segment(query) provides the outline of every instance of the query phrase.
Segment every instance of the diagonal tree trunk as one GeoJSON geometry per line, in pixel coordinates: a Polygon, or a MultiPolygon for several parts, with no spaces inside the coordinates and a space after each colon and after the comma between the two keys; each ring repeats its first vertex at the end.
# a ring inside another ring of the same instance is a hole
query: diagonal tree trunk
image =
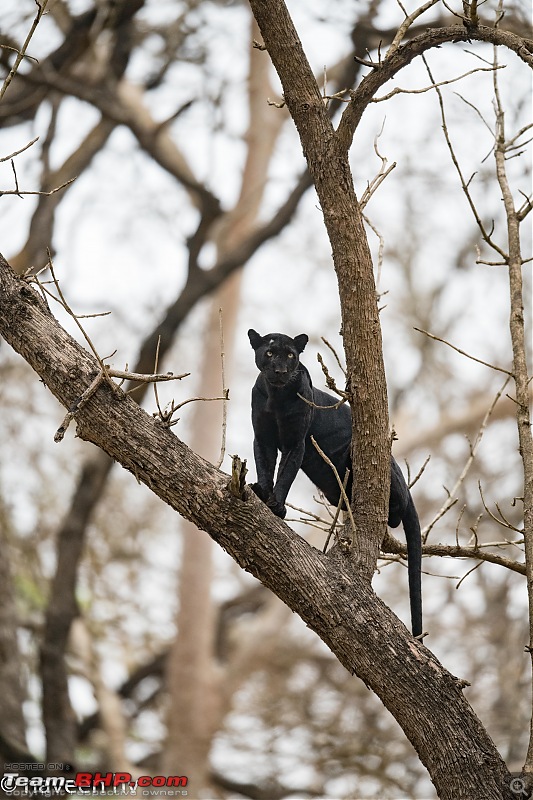
{"type": "MultiPolygon", "coordinates": [[[[352,674],[356,674],[378,695],[402,727],[428,769],[441,800],[512,800],[511,778],[492,741],[462,694],[463,683],[446,671],[433,654],[413,638],[389,608],[373,592],[369,581],[358,571],[354,571],[347,560],[322,554],[294,533],[283,521],[276,518],[248,489],[240,499],[230,491],[228,477],[202,459],[119,390],[102,384],[76,416],[78,435],[102,448],[174,509],[209,533],[238,563],[272,590],[313,629],[352,674]]],[[[65,407],[70,408],[99,372],[96,361],[55,320],[39,295],[0,259],[0,333],[13,348],[23,356],[65,407]]]]}

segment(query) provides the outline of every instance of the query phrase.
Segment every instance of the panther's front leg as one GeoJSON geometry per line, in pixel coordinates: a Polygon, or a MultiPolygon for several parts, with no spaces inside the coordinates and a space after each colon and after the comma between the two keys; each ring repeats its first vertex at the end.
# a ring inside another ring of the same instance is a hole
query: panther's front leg
{"type": "Polygon", "coordinates": [[[277,446],[275,440],[269,439],[263,439],[256,436],[253,447],[257,476],[257,483],[251,484],[252,489],[265,504],[272,495],[274,484],[274,476],[277,457],[277,446]]]}
{"type": "Polygon", "coordinates": [[[302,464],[305,451],[305,441],[302,441],[293,447],[287,450],[282,450],[282,453],[277,475],[276,482],[272,494],[266,502],[276,516],[284,518],[286,514],[285,500],[291,487],[302,464]]]}

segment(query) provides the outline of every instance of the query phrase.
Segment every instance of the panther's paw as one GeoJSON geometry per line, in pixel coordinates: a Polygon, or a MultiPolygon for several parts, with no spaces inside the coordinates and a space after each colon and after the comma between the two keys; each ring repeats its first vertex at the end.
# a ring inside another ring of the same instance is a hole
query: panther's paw
{"type": "Polygon", "coordinates": [[[254,483],[249,485],[252,490],[262,501],[266,503],[271,494],[269,490],[265,490],[259,483],[254,483]]]}
{"type": "Polygon", "coordinates": [[[266,502],[267,505],[275,515],[283,519],[286,515],[286,508],[284,504],[275,499],[275,498],[272,494],[266,502]]]}

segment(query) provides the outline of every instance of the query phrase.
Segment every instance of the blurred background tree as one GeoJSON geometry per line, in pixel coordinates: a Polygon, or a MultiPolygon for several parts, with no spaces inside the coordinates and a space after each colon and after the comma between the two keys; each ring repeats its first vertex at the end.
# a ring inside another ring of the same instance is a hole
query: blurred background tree
{"type": "MultiPolygon", "coordinates": [[[[150,373],[159,347],[159,365],[192,375],[180,386],[158,388],[159,403],[222,395],[221,354],[228,388],[227,451],[253,460],[248,394],[256,373],[245,330],[307,332],[312,339],[304,360],[321,386],[313,354],[319,349],[336,370],[323,336],[340,352],[338,299],[327,240],[295,131],[281,100],[279,84],[268,58],[251,45],[260,38],[246,3],[50,0],[20,67],[0,102],[1,187],[22,195],[3,199],[0,248],[20,273],[45,267],[50,247],[63,290],[78,313],[113,312],[85,323],[100,353],[113,352],[113,365],[150,373]]],[[[400,729],[372,694],[345,672],[325,647],[268,591],[238,570],[227,557],[94,448],[68,435],[60,448],[52,442],[62,411],[17,356],[0,347],[2,457],[0,464],[0,532],[3,542],[0,624],[0,750],[6,764],[35,758],[94,769],[189,775],[192,797],[433,797],[432,785],[400,729]]],[[[402,71],[402,92],[369,108],[350,155],[359,196],[381,168],[380,154],[396,164],[366,208],[375,255],[396,458],[407,458],[413,478],[430,453],[432,458],[413,491],[423,526],[435,517],[464,468],[477,433],[501,383],[501,376],[413,330],[428,330],[491,363],[509,366],[507,278],[505,270],[477,263],[480,236],[449,158],[435,92],[415,92],[431,83],[422,64],[402,71]]],[[[424,587],[427,644],[451,670],[472,683],[468,696],[512,770],[523,763],[528,733],[527,601],[523,576],[490,563],[426,559],[424,587]]],[[[474,44],[434,51],[428,57],[435,82],[449,80],[479,67],[487,68],[443,89],[447,127],[480,215],[498,230],[504,221],[491,153],[494,144],[493,77],[489,48],[474,44]]],[[[487,512],[498,504],[507,520],[519,528],[520,474],[513,401],[502,396],[487,423],[473,466],[453,494],[459,501],[431,530],[429,542],[466,543],[473,534],[484,544],[512,538],[487,512]]],[[[291,9],[315,72],[329,97],[357,85],[368,61],[391,42],[404,14],[394,2],[305,3],[291,9]]],[[[178,435],[215,463],[221,448],[222,402],[198,402],[183,407],[178,435]]],[[[531,117],[530,76],[513,55],[503,54],[498,78],[510,131],[523,130],[531,117]]],[[[37,13],[32,0],[6,1],[0,12],[2,66],[6,75],[37,13]]],[[[402,618],[408,618],[405,564],[388,558],[374,581],[377,590],[402,618]]],[[[518,191],[531,187],[531,155],[525,130],[507,167],[518,191]]],[[[505,27],[531,38],[527,7],[506,2],[505,27]]],[[[317,510],[311,485],[302,476],[288,499],[298,508],[317,510]]],[[[448,6],[437,4],[420,28],[454,22],[448,6]]],[[[301,522],[294,510],[295,529],[320,548],[324,535],[301,522]]],[[[153,394],[140,386],[134,396],[151,410],[156,408],[153,394]]],[[[332,98],[328,108],[338,116],[340,100],[332,98]]],[[[482,12],[490,20],[496,11],[488,2],[482,12]]],[[[73,321],[54,308],[69,330],[73,321]]]]}

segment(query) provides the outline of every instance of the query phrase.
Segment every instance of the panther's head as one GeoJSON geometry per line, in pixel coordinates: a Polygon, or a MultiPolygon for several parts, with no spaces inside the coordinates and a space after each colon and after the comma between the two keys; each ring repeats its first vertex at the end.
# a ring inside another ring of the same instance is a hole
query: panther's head
{"type": "Polygon", "coordinates": [[[255,361],[258,368],[271,385],[279,388],[287,385],[295,374],[299,364],[299,355],[304,349],[308,341],[308,336],[302,333],[294,338],[278,333],[272,333],[262,336],[251,328],[248,332],[251,345],[255,352],[255,361]]]}

